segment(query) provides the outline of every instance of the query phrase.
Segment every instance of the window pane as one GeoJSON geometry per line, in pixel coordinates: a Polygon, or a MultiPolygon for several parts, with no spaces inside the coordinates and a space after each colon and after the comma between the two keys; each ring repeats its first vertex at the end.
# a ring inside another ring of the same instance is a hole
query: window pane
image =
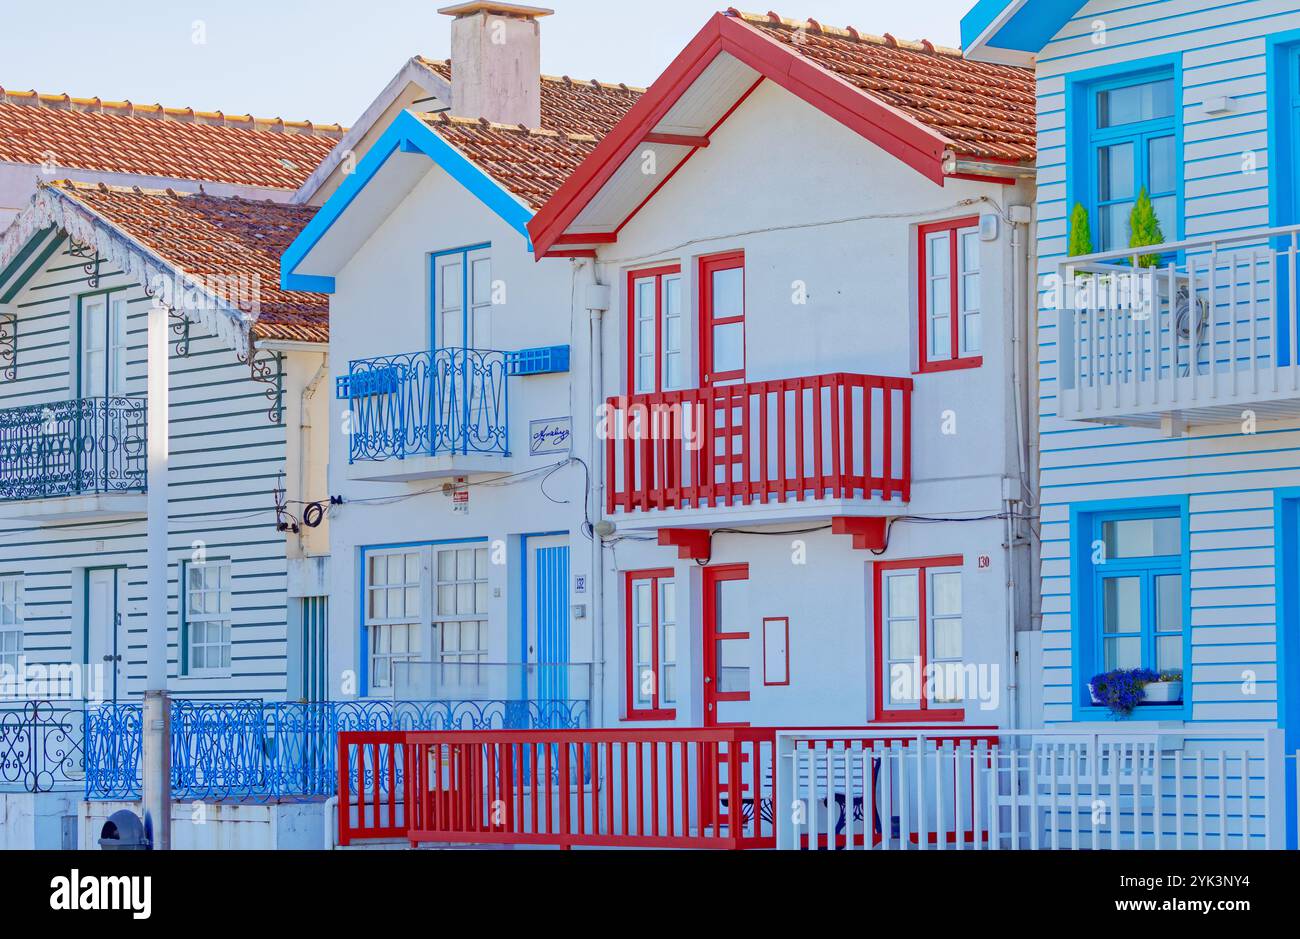
{"type": "Polygon", "coordinates": [[[1104,643],[1105,663],[1104,667],[1105,671],[1111,671],[1117,669],[1131,669],[1141,667],[1141,640],[1137,637],[1130,638],[1105,638],[1104,643]]]}
{"type": "Polygon", "coordinates": [[[1168,242],[1176,238],[1177,224],[1176,212],[1177,208],[1176,196],[1166,196],[1153,199],[1153,207],[1160,225],[1161,233],[1164,237],[1164,241],[1168,242]]]}
{"type": "Polygon", "coordinates": [[[919,656],[919,629],[916,620],[896,620],[889,623],[887,627],[889,634],[887,655],[890,660],[908,660],[919,656]]]}
{"type": "Polygon", "coordinates": [[[446,264],[441,270],[442,282],[442,301],[443,309],[450,310],[456,310],[460,309],[464,284],[461,263],[446,264]]]}
{"type": "Polygon", "coordinates": [[[1108,558],[1130,558],[1180,555],[1181,551],[1181,519],[1177,517],[1134,519],[1108,521],[1103,524],[1103,538],[1108,558]]]}
{"type": "Polygon", "coordinates": [[[438,554],[438,579],[441,583],[455,580],[455,551],[440,551],[438,554]]]}
{"type": "Polygon", "coordinates": [[[1181,635],[1160,637],[1157,641],[1157,670],[1163,672],[1174,670],[1181,670],[1183,666],[1183,641],[1181,635]]]}
{"type": "Polygon", "coordinates": [[[893,574],[886,578],[887,588],[887,614],[888,618],[914,617],[917,612],[917,575],[914,573],[893,574]]]}
{"type": "Polygon", "coordinates": [[[1156,577],[1157,610],[1156,631],[1161,632],[1181,631],[1183,627],[1182,584],[1182,575],[1164,575],[1156,577]]]}
{"type": "Polygon", "coordinates": [[[726,372],[739,371],[744,368],[744,324],[737,322],[714,327],[712,331],[712,367],[715,372],[726,372]]]}
{"type": "Polygon", "coordinates": [[[934,624],[934,659],[959,659],[962,654],[962,620],[953,618],[937,620],[934,624]]]}
{"type": "Polygon", "coordinates": [[[1175,162],[1175,138],[1170,136],[1149,139],[1148,143],[1149,179],[1149,191],[1153,193],[1173,192],[1177,185],[1177,168],[1175,162]]]}
{"type": "Polygon", "coordinates": [[[660,582],[660,620],[664,622],[675,622],[675,583],[670,580],[660,582]]]}
{"type": "Polygon", "coordinates": [[[891,664],[888,679],[889,683],[888,698],[892,703],[901,704],[915,704],[919,699],[920,683],[918,663],[915,660],[891,664]]]}
{"type": "Polygon", "coordinates": [[[743,267],[714,271],[712,275],[712,306],[711,315],[713,319],[736,317],[742,316],[744,312],[743,301],[743,267]]]}
{"type": "Polygon", "coordinates": [[[1100,207],[1100,224],[1099,231],[1102,241],[1100,250],[1112,250],[1128,246],[1130,226],[1129,217],[1133,207],[1133,202],[1127,202],[1100,207]]]}
{"type": "Polygon", "coordinates": [[[1172,78],[1099,92],[1097,96],[1098,116],[1098,126],[1104,128],[1170,117],[1174,114],[1175,92],[1172,78]]]}
{"type": "Polygon", "coordinates": [[[718,666],[718,690],[724,693],[748,691],[750,686],[750,672],[745,644],[742,640],[719,640],[715,643],[718,666]]]}
{"type": "Polygon", "coordinates": [[[1121,144],[1099,147],[1098,152],[1098,174],[1099,198],[1102,202],[1136,197],[1135,180],[1134,146],[1130,141],[1121,144]]]}
{"type": "Polygon", "coordinates": [[[931,616],[959,615],[961,611],[961,572],[944,572],[932,574],[932,605],[931,616]]]}
{"type": "Polygon", "coordinates": [[[1141,631],[1142,614],[1141,609],[1141,577],[1123,577],[1121,578],[1108,578],[1103,581],[1103,631],[1108,634],[1121,633],[1136,633],[1141,631]]]}

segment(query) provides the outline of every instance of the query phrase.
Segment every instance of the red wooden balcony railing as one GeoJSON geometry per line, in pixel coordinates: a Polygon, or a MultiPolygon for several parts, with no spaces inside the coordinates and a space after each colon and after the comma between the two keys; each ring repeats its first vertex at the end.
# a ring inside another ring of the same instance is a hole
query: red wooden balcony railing
{"type": "Polygon", "coordinates": [[[608,513],[761,504],[827,499],[911,499],[911,379],[838,373],[820,376],[765,381],[609,399],[605,432],[608,513]]]}
{"type": "Polygon", "coordinates": [[[711,728],[704,729],[406,732],[400,742],[374,733],[340,733],[339,842],[399,837],[418,843],[746,849],[774,847],[776,838],[773,804],[775,729],[711,728]]]}

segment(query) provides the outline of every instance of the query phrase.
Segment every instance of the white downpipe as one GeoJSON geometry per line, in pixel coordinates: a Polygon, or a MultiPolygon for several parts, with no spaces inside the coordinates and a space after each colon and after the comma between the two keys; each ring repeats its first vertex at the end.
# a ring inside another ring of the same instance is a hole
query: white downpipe
{"type": "Polygon", "coordinates": [[[170,709],[167,694],[168,666],[168,592],[169,570],[168,554],[169,386],[169,314],[166,307],[155,303],[148,312],[147,354],[147,554],[146,689],[143,711],[142,758],[143,765],[142,798],[144,816],[152,826],[153,847],[158,851],[170,848],[170,709]]]}
{"type": "MultiPolygon", "coordinates": [[[[308,477],[311,463],[312,429],[310,406],[316,394],[320,383],[328,373],[328,356],[322,356],[321,362],[316,371],[304,386],[300,395],[299,414],[298,496],[304,502],[309,500],[310,481],[308,477]]],[[[307,555],[307,530],[305,525],[300,525],[297,537],[300,558],[307,555]]]]}
{"type": "Polygon", "coordinates": [[[336,849],[336,843],[337,821],[336,816],[339,805],[339,796],[331,796],[324,802],[324,850],[328,852],[336,849]]]}
{"type": "MultiPolygon", "coordinates": [[[[604,516],[604,481],[603,450],[595,430],[598,425],[596,417],[602,401],[603,369],[603,310],[588,309],[589,319],[590,365],[590,396],[589,425],[592,429],[588,463],[592,475],[590,516],[593,527],[591,537],[592,617],[594,674],[592,678],[593,705],[591,718],[593,727],[603,726],[605,664],[606,666],[604,614],[605,610],[603,541],[593,528],[604,516]]],[[[594,260],[591,265],[593,285],[600,285],[599,271],[594,260]]]]}

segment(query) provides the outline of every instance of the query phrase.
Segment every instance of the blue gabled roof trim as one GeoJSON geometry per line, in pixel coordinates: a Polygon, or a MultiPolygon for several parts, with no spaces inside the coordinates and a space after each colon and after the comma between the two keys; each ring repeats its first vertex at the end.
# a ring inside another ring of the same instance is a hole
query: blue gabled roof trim
{"type": "Polygon", "coordinates": [[[983,37],[983,45],[993,48],[1011,50],[1033,54],[1038,53],[1082,8],[1087,0],[981,0],[961,19],[961,39],[963,50],[970,52],[973,46],[983,37]],[[992,26],[1009,13],[1009,17],[990,35],[986,35],[992,26]]]}
{"type": "Polygon", "coordinates": [[[354,172],[348,176],[284,253],[281,260],[281,285],[283,289],[331,294],[335,292],[335,280],[331,276],[298,274],[296,269],[330,229],[344,216],[354,200],[378,174],[393,154],[397,152],[426,155],[524,238],[531,252],[533,246],[526,226],[534,215],[494,179],[441,137],[434,129],[411,112],[403,111],[393,122],[360,162],[354,172]]]}

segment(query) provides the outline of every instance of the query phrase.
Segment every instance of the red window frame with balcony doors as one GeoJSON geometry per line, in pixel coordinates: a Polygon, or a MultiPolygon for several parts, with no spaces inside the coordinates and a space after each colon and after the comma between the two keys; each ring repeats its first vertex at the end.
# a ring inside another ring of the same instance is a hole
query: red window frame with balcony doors
{"type": "MultiPolygon", "coordinates": [[[[969,313],[963,310],[964,285],[969,276],[982,277],[980,269],[968,273],[963,267],[961,254],[961,233],[972,228],[976,231],[978,243],[979,216],[972,216],[918,226],[918,372],[924,373],[978,367],[983,364],[982,354],[977,351],[963,354],[963,320],[969,313]],[[948,256],[947,261],[949,354],[946,358],[931,356],[931,331],[932,315],[929,302],[931,273],[928,245],[930,236],[948,232],[948,256]]],[[[981,311],[977,310],[972,314],[982,321],[981,311]]]]}
{"type": "MultiPolygon", "coordinates": [[[[665,278],[677,277],[680,281],[679,314],[682,321],[682,336],[685,336],[687,293],[680,265],[667,265],[653,268],[629,271],[627,277],[627,388],[629,394],[649,394],[678,389],[665,387],[665,340],[665,278]],[[637,285],[638,281],[654,280],[655,308],[653,317],[654,349],[654,379],[651,387],[645,388],[638,387],[636,366],[640,351],[638,323],[639,314],[637,285]]],[[[683,357],[682,371],[683,385],[686,381],[685,351],[679,350],[683,357]]]]}
{"type": "Polygon", "coordinates": [[[735,251],[699,258],[700,332],[700,367],[701,387],[722,383],[744,382],[746,374],[745,317],[745,282],[744,278],[745,258],[743,251],[735,251]],[[715,372],[715,355],[714,338],[716,329],[736,325],[740,326],[740,368],[715,372]],[[741,272],[739,312],[725,311],[719,316],[715,307],[714,274],[737,269],[741,272]]]}
{"type": "Polygon", "coordinates": [[[663,619],[660,608],[661,582],[675,580],[675,571],[670,568],[627,572],[625,578],[625,721],[668,721],[676,719],[676,707],[662,707],[661,696],[662,672],[660,654],[663,643],[663,619]],[[634,587],[637,582],[650,581],[652,613],[650,626],[652,634],[651,665],[655,679],[648,707],[637,704],[637,692],[641,684],[637,669],[634,587]]]}
{"type": "MultiPolygon", "coordinates": [[[[874,589],[875,707],[878,722],[948,721],[959,722],[965,719],[965,707],[932,707],[926,693],[926,673],[929,662],[929,595],[930,573],[935,568],[955,568],[960,572],[964,565],[964,557],[953,556],[880,562],[875,563],[873,575],[874,589]],[[897,571],[915,571],[918,591],[917,606],[918,649],[921,666],[920,678],[921,686],[917,708],[890,708],[886,703],[885,691],[891,678],[886,672],[884,615],[888,599],[885,593],[885,574],[897,571]]],[[[961,615],[964,621],[964,597],[961,615]]]]}

